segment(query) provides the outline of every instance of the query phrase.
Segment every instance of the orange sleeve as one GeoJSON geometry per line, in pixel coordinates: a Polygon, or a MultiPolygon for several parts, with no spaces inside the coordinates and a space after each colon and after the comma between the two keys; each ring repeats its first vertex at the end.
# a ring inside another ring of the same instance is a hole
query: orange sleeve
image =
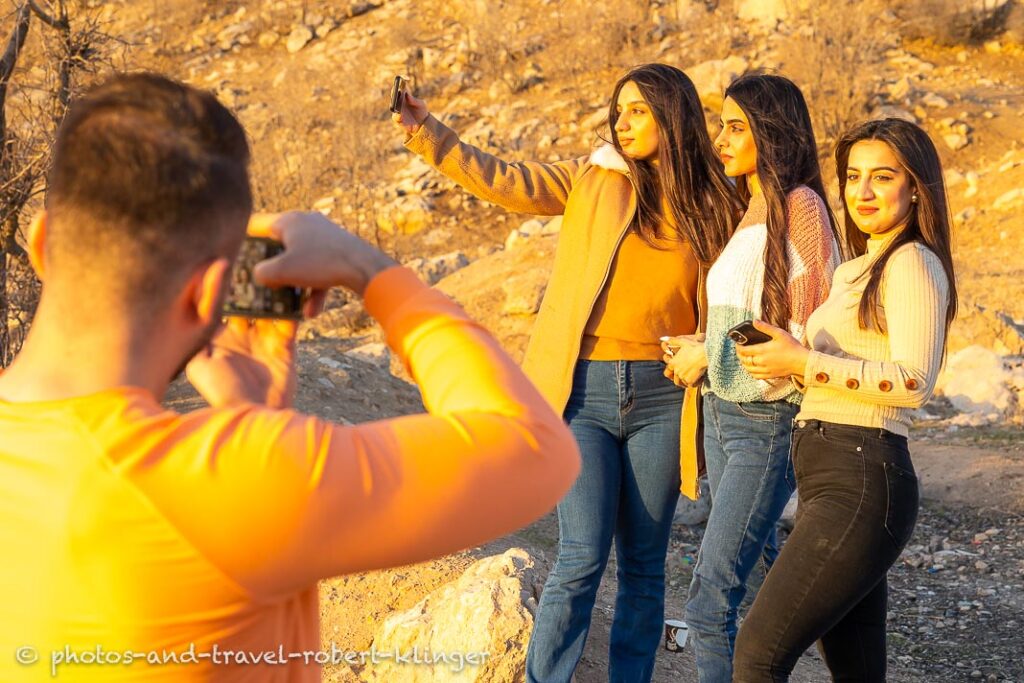
{"type": "Polygon", "coordinates": [[[497,342],[442,293],[427,287],[408,269],[395,267],[377,276],[366,290],[366,308],[382,324],[392,349],[404,360],[421,389],[428,413],[353,426],[340,426],[298,413],[251,407],[219,412],[203,475],[187,477],[191,490],[165,495],[160,504],[201,553],[243,587],[260,594],[283,594],[329,576],[411,563],[478,544],[524,526],[550,510],[569,487],[580,469],[577,445],[565,425],[497,342]]]}

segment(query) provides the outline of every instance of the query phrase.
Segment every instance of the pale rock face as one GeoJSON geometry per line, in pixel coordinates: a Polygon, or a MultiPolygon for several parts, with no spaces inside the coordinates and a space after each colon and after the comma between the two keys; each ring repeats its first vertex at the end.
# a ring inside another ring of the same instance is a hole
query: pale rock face
{"type": "Polygon", "coordinates": [[[529,273],[514,275],[503,283],[502,287],[506,295],[505,303],[502,310],[505,315],[533,315],[539,311],[546,288],[546,283],[529,273]]]}
{"type": "Polygon", "coordinates": [[[302,25],[295,26],[287,38],[286,47],[289,53],[294,53],[300,50],[313,39],[314,35],[312,30],[309,27],[302,25]]]}
{"type": "Polygon", "coordinates": [[[1006,209],[1018,206],[1024,202],[1024,188],[1015,188],[1000,195],[993,203],[993,208],[999,210],[1006,209]]]}
{"type": "Polygon", "coordinates": [[[724,99],[724,92],[731,83],[748,69],[749,63],[745,59],[735,56],[731,56],[724,59],[707,61],[685,70],[686,74],[690,77],[704,106],[712,110],[719,110],[724,99]]]}
{"type": "MultiPolygon", "coordinates": [[[[789,17],[792,6],[791,0],[737,0],[735,6],[737,15],[741,20],[749,22],[755,26],[765,30],[773,30],[779,22],[786,21],[789,17]]],[[[810,3],[805,0],[800,0],[796,3],[798,10],[805,10],[810,3]]]]}
{"type": "Polygon", "coordinates": [[[415,271],[420,278],[429,285],[433,285],[445,277],[469,264],[469,258],[462,252],[452,252],[435,257],[413,259],[403,264],[415,271]]]}
{"type": "Polygon", "coordinates": [[[386,660],[366,669],[367,680],[376,683],[445,683],[521,681],[525,679],[525,657],[537,602],[540,579],[530,555],[523,549],[513,548],[501,555],[483,559],[470,566],[461,578],[434,591],[409,610],[394,613],[386,619],[374,637],[373,646],[376,651],[407,653],[430,653],[431,663],[405,664],[386,660]],[[468,657],[473,657],[478,665],[470,665],[468,657]]]}
{"type": "Polygon", "coordinates": [[[344,355],[350,358],[374,365],[386,369],[390,363],[390,353],[386,344],[377,342],[365,344],[347,351],[344,355]]]}
{"type": "Polygon", "coordinates": [[[400,233],[405,234],[416,234],[431,225],[433,205],[428,199],[415,195],[398,198],[382,209],[377,216],[377,223],[380,229],[390,234],[400,233]]]}
{"type": "Polygon", "coordinates": [[[967,424],[982,424],[995,422],[1007,416],[1014,404],[1014,393],[1024,387],[1024,370],[1009,363],[1003,357],[988,349],[978,346],[970,346],[950,356],[938,383],[938,391],[949,399],[953,406],[962,413],[960,422],[967,424]]]}

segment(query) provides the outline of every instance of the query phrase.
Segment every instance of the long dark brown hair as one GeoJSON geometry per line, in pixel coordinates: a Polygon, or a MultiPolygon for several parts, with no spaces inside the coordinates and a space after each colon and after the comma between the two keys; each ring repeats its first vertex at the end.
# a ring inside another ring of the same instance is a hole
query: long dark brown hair
{"type": "MultiPolygon", "coordinates": [[[[733,82],[726,90],[725,97],[733,99],[747,117],[757,153],[756,172],[767,206],[767,238],[764,256],[764,281],[761,305],[763,319],[778,327],[788,330],[790,315],[788,284],[790,267],[787,244],[788,238],[787,195],[798,186],[807,186],[819,196],[826,207],[832,233],[838,239],[836,221],[828,207],[811,119],[802,91],[791,81],[779,75],[758,73],[744,76],[733,82]]],[[[751,192],[745,176],[737,179],[738,191],[744,202],[749,202],[751,192]]]]}
{"type": "Polygon", "coordinates": [[[675,230],[681,239],[688,242],[698,260],[708,267],[724,249],[742,212],[742,206],[734,188],[724,174],[708,133],[700,101],[692,81],[680,69],[664,64],[653,63],[634,67],[617,82],[612,95],[609,114],[610,140],[629,166],[638,194],[636,218],[632,228],[648,243],[653,244],[660,224],[664,219],[662,205],[663,196],[671,212],[675,230]],[[629,81],[634,82],[651,110],[659,132],[658,165],[630,158],[623,153],[615,127],[617,117],[616,106],[621,88],[629,81]]]}
{"type": "Polygon", "coordinates": [[[867,235],[859,230],[852,218],[845,197],[850,150],[856,143],[870,140],[883,142],[890,148],[909,177],[917,200],[911,203],[905,228],[896,235],[865,273],[868,279],[858,310],[858,318],[861,329],[871,328],[884,333],[884,324],[877,314],[882,276],[887,262],[894,252],[904,245],[914,242],[922,243],[938,257],[948,280],[949,294],[945,320],[946,337],[957,312],[958,302],[951,246],[951,221],[939,155],[929,136],[917,125],[901,119],[887,118],[859,124],[842,136],[835,151],[840,193],[844,200],[843,207],[847,248],[854,257],[866,253],[867,235]]]}

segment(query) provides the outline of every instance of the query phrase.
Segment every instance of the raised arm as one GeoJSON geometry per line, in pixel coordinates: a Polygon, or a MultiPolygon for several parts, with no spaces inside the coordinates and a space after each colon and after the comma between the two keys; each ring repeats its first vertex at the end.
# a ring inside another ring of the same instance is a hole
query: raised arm
{"type": "Polygon", "coordinates": [[[396,120],[408,135],[405,146],[433,167],[479,198],[512,211],[542,215],[559,215],[563,213],[572,187],[585,165],[585,158],[551,163],[527,162],[509,163],[460,140],[455,132],[428,113],[424,102],[408,95],[401,115],[396,115],[396,120]],[[402,125],[402,116],[408,121],[408,125],[402,125]]]}
{"type": "Polygon", "coordinates": [[[248,590],[265,595],[286,593],[328,576],[410,563],[481,543],[522,527],[552,509],[574,480],[580,466],[577,446],[566,426],[494,338],[445,295],[422,284],[413,272],[380,259],[372,248],[317,216],[303,215],[283,234],[287,258],[257,269],[257,278],[318,286],[344,272],[351,289],[364,293],[367,310],[382,324],[389,344],[419,384],[428,413],[354,426],[335,425],[309,416],[241,402],[215,412],[183,417],[182,433],[197,424],[193,446],[181,450],[197,461],[186,467],[189,499],[151,491],[173,522],[214,564],[248,590]],[[328,265],[338,260],[349,262],[341,269],[328,265]]]}

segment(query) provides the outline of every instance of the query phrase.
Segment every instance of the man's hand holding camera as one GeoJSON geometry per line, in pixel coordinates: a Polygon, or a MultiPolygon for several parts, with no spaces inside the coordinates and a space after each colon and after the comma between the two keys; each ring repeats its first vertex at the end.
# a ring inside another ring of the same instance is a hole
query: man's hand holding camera
{"type": "MultiPolygon", "coordinates": [[[[393,259],[318,213],[294,213],[282,214],[254,214],[249,223],[248,234],[255,237],[268,237],[284,243],[285,251],[278,256],[258,264],[254,271],[256,280],[267,287],[288,285],[309,288],[311,293],[304,306],[304,316],[313,317],[322,309],[327,289],[334,286],[344,286],[362,297],[370,280],[378,273],[397,264],[393,259]]],[[[219,407],[241,403],[256,403],[275,408],[289,407],[294,399],[296,384],[294,360],[297,323],[291,320],[231,318],[219,330],[208,345],[191,360],[186,369],[188,379],[211,406],[219,407]]]]}

